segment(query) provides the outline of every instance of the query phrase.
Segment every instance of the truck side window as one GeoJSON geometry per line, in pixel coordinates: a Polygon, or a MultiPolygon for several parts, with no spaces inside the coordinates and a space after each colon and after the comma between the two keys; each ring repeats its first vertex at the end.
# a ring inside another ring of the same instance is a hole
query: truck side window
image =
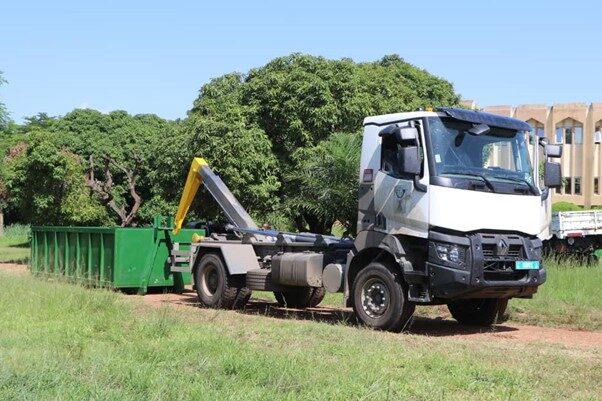
{"type": "Polygon", "coordinates": [[[399,166],[399,162],[397,157],[400,146],[393,137],[384,137],[383,140],[381,150],[382,148],[381,170],[389,175],[397,177],[401,176],[400,175],[399,166]]]}
{"type": "MultiPolygon", "coordinates": [[[[412,142],[402,143],[397,142],[394,136],[387,136],[382,138],[381,151],[381,171],[396,178],[405,178],[412,179],[413,175],[403,174],[400,169],[399,150],[404,147],[409,146],[416,146],[416,144],[412,142]]],[[[416,121],[406,124],[418,127],[419,121],[416,121]]]]}

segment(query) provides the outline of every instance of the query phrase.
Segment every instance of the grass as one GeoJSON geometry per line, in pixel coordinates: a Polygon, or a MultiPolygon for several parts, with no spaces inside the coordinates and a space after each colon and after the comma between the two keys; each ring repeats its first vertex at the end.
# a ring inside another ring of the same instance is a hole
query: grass
{"type": "MultiPolygon", "coordinates": [[[[602,265],[598,264],[588,266],[569,261],[559,262],[548,259],[545,263],[548,275],[546,283],[542,285],[532,299],[511,299],[508,310],[510,322],[553,327],[564,327],[572,329],[589,330],[602,330],[602,296],[600,292],[602,288],[602,265]]],[[[416,311],[416,315],[421,316],[451,318],[446,306],[419,306],[416,311]]],[[[327,294],[321,305],[326,306],[340,307],[344,304],[342,294],[327,294]]],[[[265,292],[259,293],[254,291],[254,295],[267,300],[274,300],[272,293],[265,292]]]]}
{"type": "Polygon", "coordinates": [[[602,357],[600,349],[568,349],[562,346],[484,341],[377,332],[338,324],[333,325],[299,320],[281,320],[232,312],[197,309],[153,308],[141,304],[138,298],[102,290],[89,290],[69,284],[43,281],[27,276],[0,274],[0,399],[15,400],[60,399],[125,400],[242,399],[247,400],[330,399],[477,400],[571,399],[592,400],[602,395],[602,357]]]}
{"type": "Polygon", "coordinates": [[[18,224],[5,227],[4,237],[0,237],[0,262],[7,263],[28,263],[30,254],[29,243],[29,232],[30,234],[29,226],[18,224]]]}
{"type": "Polygon", "coordinates": [[[545,264],[548,273],[547,282],[541,286],[537,294],[531,299],[515,299],[510,302],[510,313],[511,319],[518,322],[548,326],[562,326],[581,329],[602,330],[602,269],[602,265],[596,264],[589,266],[583,266],[571,261],[558,262],[549,259],[545,264]]]}
{"type": "MultiPolygon", "coordinates": [[[[547,271],[547,281],[538,290],[532,299],[512,299],[508,305],[509,322],[552,327],[562,327],[581,330],[602,330],[602,299],[600,291],[602,287],[602,265],[598,264],[590,265],[582,265],[572,261],[560,262],[548,259],[544,264],[547,271]]],[[[426,316],[438,315],[444,317],[450,316],[445,305],[436,307],[420,307],[416,314],[426,316]]]]}

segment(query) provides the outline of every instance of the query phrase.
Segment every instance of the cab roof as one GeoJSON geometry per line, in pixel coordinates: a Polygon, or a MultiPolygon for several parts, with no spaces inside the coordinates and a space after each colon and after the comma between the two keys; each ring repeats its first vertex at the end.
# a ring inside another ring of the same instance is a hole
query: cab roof
{"type": "Polygon", "coordinates": [[[436,112],[430,111],[419,111],[398,113],[375,116],[365,117],[363,125],[375,125],[379,126],[391,124],[405,120],[412,119],[437,116],[442,117],[450,117],[459,120],[477,124],[486,124],[490,126],[515,130],[531,131],[532,127],[526,122],[516,119],[495,114],[472,110],[447,107],[436,108],[436,112]]]}

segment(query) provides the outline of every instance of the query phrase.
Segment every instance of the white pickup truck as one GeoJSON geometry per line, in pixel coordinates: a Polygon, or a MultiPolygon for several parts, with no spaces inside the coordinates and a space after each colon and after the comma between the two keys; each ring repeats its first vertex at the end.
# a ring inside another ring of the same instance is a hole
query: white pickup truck
{"type": "Polygon", "coordinates": [[[595,250],[602,247],[602,210],[586,210],[584,211],[578,211],[558,212],[553,214],[550,226],[552,237],[546,244],[547,250],[555,253],[556,256],[567,256],[571,255],[584,256],[591,256],[595,250]]]}

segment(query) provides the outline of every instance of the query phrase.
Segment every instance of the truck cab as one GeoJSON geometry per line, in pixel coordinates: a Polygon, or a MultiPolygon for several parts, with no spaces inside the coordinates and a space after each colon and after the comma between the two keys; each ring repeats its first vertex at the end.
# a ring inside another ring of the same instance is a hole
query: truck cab
{"type": "MultiPolygon", "coordinates": [[[[359,182],[358,232],[346,279],[346,301],[374,322],[385,311],[386,297],[391,295],[385,279],[387,271],[379,278],[373,278],[363,290],[357,288],[357,277],[364,269],[367,261],[377,261],[400,282],[409,310],[416,304],[448,304],[453,317],[465,323],[490,324],[502,313],[509,297],[531,297],[546,280],[546,273],[541,259],[542,241],[550,237],[551,199],[549,188],[560,185],[559,164],[545,161],[545,184],[540,186],[538,151],[529,151],[529,145],[540,142],[540,138],[533,138],[530,125],[519,120],[470,110],[442,108],[435,111],[424,111],[369,117],[365,119],[359,182]]],[[[560,156],[560,149],[542,139],[540,145],[548,157],[560,156]]],[[[405,324],[391,319],[390,325],[405,324]]]]}

